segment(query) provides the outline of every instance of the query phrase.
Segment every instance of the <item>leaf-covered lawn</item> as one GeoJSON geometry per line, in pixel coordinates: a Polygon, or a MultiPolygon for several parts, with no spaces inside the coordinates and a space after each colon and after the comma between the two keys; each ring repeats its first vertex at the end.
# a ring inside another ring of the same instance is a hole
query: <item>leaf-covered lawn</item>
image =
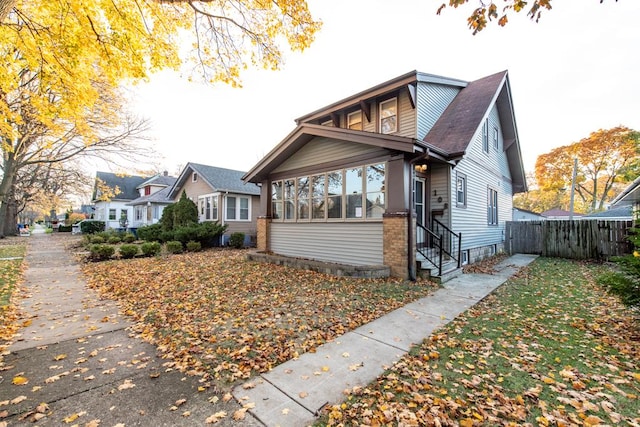
{"type": "Polygon", "coordinates": [[[135,319],[137,332],[159,346],[160,350],[186,368],[206,372],[212,378],[228,384],[247,378],[315,348],[321,344],[435,290],[436,285],[426,281],[414,283],[390,279],[382,280],[341,278],[269,264],[246,261],[244,251],[211,250],[205,252],[159,257],[86,264],[83,268],[90,284],[107,296],[121,302],[124,311],[135,319]]]}
{"type": "Polygon", "coordinates": [[[640,323],[636,313],[620,305],[616,299],[606,294],[594,280],[605,266],[542,257],[483,301],[425,341],[375,382],[366,387],[351,390],[344,403],[331,407],[321,425],[436,425],[453,426],[508,425],[548,426],[640,425],[640,323]]]}
{"type": "Polygon", "coordinates": [[[15,322],[18,316],[17,307],[13,304],[11,304],[12,298],[18,284],[22,279],[23,271],[23,259],[3,259],[1,258],[24,257],[26,250],[26,246],[20,241],[10,238],[0,239],[0,345],[3,340],[9,340],[19,326],[15,322]]]}

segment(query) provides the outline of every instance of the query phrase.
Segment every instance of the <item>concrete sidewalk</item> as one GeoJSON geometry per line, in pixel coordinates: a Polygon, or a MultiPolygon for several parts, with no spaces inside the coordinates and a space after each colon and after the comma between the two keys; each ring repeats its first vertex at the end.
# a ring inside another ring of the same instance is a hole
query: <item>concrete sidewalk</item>
{"type": "Polygon", "coordinates": [[[411,303],[318,348],[315,353],[305,353],[297,359],[286,362],[276,367],[271,371],[235,388],[233,394],[238,401],[256,403],[250,413],[267,426],[295,427],[312,424],[321,410],[325,406],[341,402],[344,398],[343,390],[366,385],[373,381],[395,362],[408,352],[412,345],[419,343],[437,329],[481,300],[506,281],[522,267],[526,266],[535,259],[536,255],[514,255],[497,265],[495,274],[464,274],[448,282],[434,294],[411,303]]]}
{"type": "Polygon", "coordinates": [[[22,288],[25,294],[21,305],[25,317],[21,319],[23,326],[6,352],[0,358],[0,425],[21,426],[99,425],[104,426],[202,426],[211,415],[223,411],[228,414],[216,426],[261,425],[249,416],[240,424],[230,416],[242,407],[234,400],[224,401],[222,392],[199,377],[187,375],[176,369],[171,361],[158,357],[156,347],[139,339],[129,329],[130,323],[113,301],[101,299],[98,293],[88,288],[73,256],[65,245],[78,238],[62,234],[42,234],[35,231],[28,239],[27,268],[22,288]],[[22,378],[25,384],[13,384],[15,378],[22,378]]]}

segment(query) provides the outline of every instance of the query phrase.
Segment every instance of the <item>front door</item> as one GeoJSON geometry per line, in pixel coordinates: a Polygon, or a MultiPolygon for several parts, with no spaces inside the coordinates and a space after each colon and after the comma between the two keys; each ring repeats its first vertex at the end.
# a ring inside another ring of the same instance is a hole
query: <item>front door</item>
{"type": "Polygon", "coordinates": [[[414,182],[414,209],[416,213],[416,220],[418,224],[425,226],[426,222],[426,199],[425,195],[426,183],[424,178],[416,178],[414,182]]]}

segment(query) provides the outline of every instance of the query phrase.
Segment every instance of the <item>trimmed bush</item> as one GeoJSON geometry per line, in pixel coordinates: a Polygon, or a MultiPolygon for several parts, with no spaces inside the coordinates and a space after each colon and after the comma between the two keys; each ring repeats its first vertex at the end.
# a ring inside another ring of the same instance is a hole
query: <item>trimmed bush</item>
{"type": "Polygon", "coordinates": [[[159,224],[154,224],[152,225],[144,226],[137,229],[138,238],[142,240],[149,241],[149,242],[154,241],[160,241],[160,236],[163,231],[163,227],[159,224]]]}
{"type": "Polygon", "coordinates": [[[94,234],[105,230],[105,221],[82,221],[80,224],[80,231],[84,234],[94,234]]]}
{"type": "Polygon", "coordinates": [[[106,242],[106,239],[103,237],[99,235],[92,235],[94,236],[89,236],[89,242],[93,244],[102,244],[106,242]]]}
{"type": "Polygon", "coordinates": [[[116,235],[113,235],[108,238],[107,243],[112,244],[118,244],[122,241],[120,237],[116,235]]]}
{"type": "Polygon", "coordinates": [[[136,237],[131,233],[127,233],[123,236],[122,241],[125,243],[133,243],[136,239],[136,237]]]}
{"type": "Polygon", "coordinates": [[[115,252],[115,248],[113,246],[102,244],[94,244],[90,246],[90,259],[97,261],[107,260],[112,257],[115,252]]]}
{"type": "Polygon", "coordinates": [[[119,247],[119,253],[121,257],[125,259],[129,259],[134,257],[138,254],[139,250],[138,246],[134,244],[124,244],[119,247]]]}
{"type": "Polygon", "coordinates": [[[202,247],[201,243],[198,241],[190,241],[186,243],[186,248],[188,252],[197,252],[201,251],[202,247]]]}
{"type": "Polygon", "coordinates": [[[222,225],[217,221],[215,222],[205,222],[198,224],[197,232],[197,236],[196,240],[202,243],[202,247],[214,247],[220,245],[220,236],[225,232],[228,227],[227,225],[222,225]]]}
{"type": "Polygon", "coordinates": [[[65,226],[67,225],[60,225],[58,228],[58,232],[70,232],[72,231],[72,227],[71,225],[65,226]]]}
{"type": "Polygon", "coordinates": [[[174,254],[178,254],[183,252],[183,246],[181,242],[179,241],[170,241],[166,243],[166,246],[167,252],[174,254]]]}
{"type": "Polygon", "coordinates": [[[177,228],[173,231],[174,240],[178,241],[185,245],[190,241],[198,239],[198,231],[199,225],[192,225],[190,226],[185,226],[177,228]]]}
{"type": "Polygon", "coordinates": [[[141,245],[141,247],[142,253],[146,256],[154,256],[160,254],[162,248],[160,243],[158,242],[146,242],[141,245]]]}
{"type": "Polygon", "coordinates": [[[244,247],[245,234],[241,232],[235,232],[230,235],[229,244],[230,246],[234,248],[239,249],[244,247]]]}

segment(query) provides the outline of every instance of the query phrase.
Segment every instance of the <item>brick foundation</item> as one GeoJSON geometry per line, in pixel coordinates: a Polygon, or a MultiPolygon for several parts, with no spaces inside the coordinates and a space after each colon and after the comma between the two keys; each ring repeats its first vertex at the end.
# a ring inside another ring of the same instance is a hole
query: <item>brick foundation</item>
{"type": "Polygon", "coordinates": [[[385,213],[383,216],[383,263],[390,268],[391,276],[398,277],[405,279],[409,278],[409,264],[411,261],[415,266],[415,249],[410,254],[408,251],[408,212],[397,212],[393,213],[385,213]],[[412,261],[408,260],[411,254],[412,261]]]}
{"type": "Polygon", "coordinates": [[[269,238],[271,218],[262,216],[257,218],[257,250],[259,251],[266,252],[270,250],[268,242],[269,242],[269,238]]]}

